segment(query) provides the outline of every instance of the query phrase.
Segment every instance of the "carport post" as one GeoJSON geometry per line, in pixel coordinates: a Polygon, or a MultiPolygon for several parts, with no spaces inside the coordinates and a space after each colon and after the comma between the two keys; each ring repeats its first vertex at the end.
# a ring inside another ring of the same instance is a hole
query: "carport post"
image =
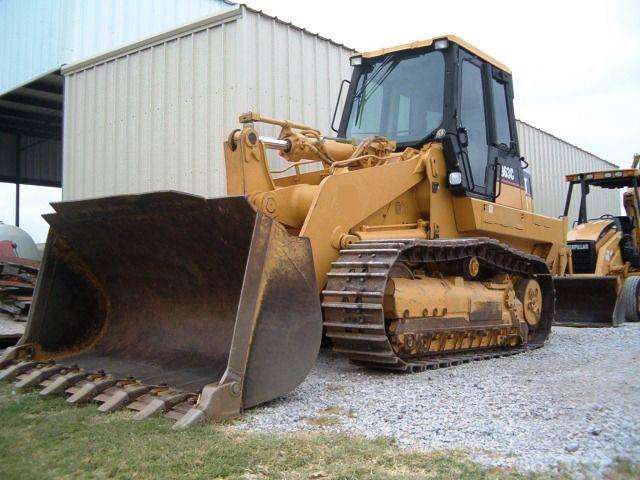
{"type": "Polygon", "coordinates": [[[20,187],[21,175],[20,154],[20,150],[21,136],[16,134],[15,160],[15,176],[16,187],[15,204],[15,225],[19,227],[20,217],[20,187]]]}

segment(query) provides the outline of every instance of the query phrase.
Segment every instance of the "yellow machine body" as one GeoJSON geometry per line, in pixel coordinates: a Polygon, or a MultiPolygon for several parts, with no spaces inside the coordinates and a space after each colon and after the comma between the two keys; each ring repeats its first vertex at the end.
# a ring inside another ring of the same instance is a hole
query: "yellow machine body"
{"type": "Polygon", "coordinates": [[[638,276],[640,272],[638,198],[638,184],[640,173],[635,167],[630,169],[620,169],[567,175],[567,180],[570,185],[565,210],[565,216],[568,210],[574,185],[581,187],[580,213],[576,225],[567,233],[567,244],[572,254],[567,275],[555,279],[557,298],[557,324],[572,326],[615,326],[625,321],[638,321],[640,285],[638,276]],[[625,189],[624,198],[625,214],[620,216],[606,215],[596,219],[589,219],[587,211],[587,200],[590,189],[594,187],[612,189],[625,189]]]}

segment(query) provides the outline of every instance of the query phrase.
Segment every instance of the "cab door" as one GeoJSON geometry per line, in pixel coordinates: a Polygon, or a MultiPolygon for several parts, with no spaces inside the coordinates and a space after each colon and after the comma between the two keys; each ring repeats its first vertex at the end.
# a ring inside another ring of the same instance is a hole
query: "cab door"
{"type": "Polygon", "coordinates": [[[497,203],[520,209],[524,208],[526,193],[525,185],[527,181],[524,174],[519,153],[515,121],[513,110],[513,89],[510,75],[492,66],[488,66],[487,84],[490,119],[489,126],[489,164],[493,166],[494,175],[498,177],[494,179],[495,185],[494,198],[497,203]]]}
{"type": "Polygon", "coordinates": [[[475,56],[463,50],[460,50],[459,61],[458,128],[466,130],[467,145],[462,147],[462,163],[468,192],[484,198],[493,198],[494,183],[495,175],[494,166],[490,165],[489,116],[486,99],[488,97],[486,89],[485,72],[487,65],[475,56]]]}

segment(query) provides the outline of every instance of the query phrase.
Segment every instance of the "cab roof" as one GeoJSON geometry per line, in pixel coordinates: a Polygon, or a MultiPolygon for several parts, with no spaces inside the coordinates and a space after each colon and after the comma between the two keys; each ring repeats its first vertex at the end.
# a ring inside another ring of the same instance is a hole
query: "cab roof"
{"type": "Polygon", "coordinates": [[[634,186],[634,179],[636,185],[640,184],[640,169],[613,169],[615,170],[596,171],[571,174],[566,176],[566,182],[577,184],[583,181],[589,185],[593,185],[604,188],[609,188],[614,189],[634,186]]]}
{"type": "Polygon", "coordinates": [[[499,69],[507,73],[511,74],[511,70],[504,64],[500,62],[493,57],[482,51],[458,37],[454,35],[444,35],[429,39],[416,41],[411,43],[403,44],[372,51],[363,52],[356,55],[365,58],[372,58],[395,52],[415,49],[427,47],[433,44],[436,40],[445,39],[445,38],[484,60],[499,69]]]}

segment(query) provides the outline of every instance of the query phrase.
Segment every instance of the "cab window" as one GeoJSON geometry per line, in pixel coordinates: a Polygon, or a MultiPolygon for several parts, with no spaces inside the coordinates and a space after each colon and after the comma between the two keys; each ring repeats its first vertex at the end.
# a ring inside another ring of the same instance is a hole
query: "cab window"
{"type": "Polygon", "coordinates": [[[485,109],[483,90],[482,73],[481,67],[465,59],[462,64],[461,79],[461,109],[460,113],[461,125],[467,129],[468,143],[467,151],[473,182],[476,187],[486,187],[486,170],[488,158],[488,148],[485,109]]]}
{"type": "Polygon", "coordinates": [[[512,138],[510,130],[508,111],[507,103],[506,84],[499,82],[496,78],[491,78],[493,104],[495,123],[496,145],[509,148],[511,144],[512,138]]]}

